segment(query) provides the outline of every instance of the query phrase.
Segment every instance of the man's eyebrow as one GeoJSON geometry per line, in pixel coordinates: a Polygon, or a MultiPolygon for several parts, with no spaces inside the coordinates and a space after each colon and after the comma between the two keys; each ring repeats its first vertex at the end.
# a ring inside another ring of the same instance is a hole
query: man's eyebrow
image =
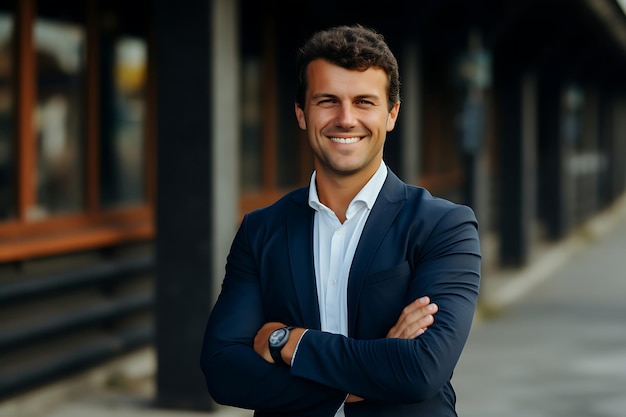
{"type": "Polygon", "coordinates": [[[380,100],[381,99],[379,95],[375,94],[363,94],[355,97],[355,98],[360,100],[361,99],[380,100]]]}
{"type": "MultiPolygon", "coordinates": [[[[355,100],[361,100],[365,99],[374,100],[379,100],[381,99],[379,95],[375,94],[362,94],[354,97],[355,100]]],[[[312,94],[311,99],[330,98],[331,98],[335,99],[339,97],[335,95],[330,93],[320,93],[316,94],[312,94]]]]}
{"type": "Polygon", "coordinates": [[[316,93],[318,94],[314,94],[310,97],[313,99],[326,98],[337,98],[337,96],[329,93],[316,93]]]}

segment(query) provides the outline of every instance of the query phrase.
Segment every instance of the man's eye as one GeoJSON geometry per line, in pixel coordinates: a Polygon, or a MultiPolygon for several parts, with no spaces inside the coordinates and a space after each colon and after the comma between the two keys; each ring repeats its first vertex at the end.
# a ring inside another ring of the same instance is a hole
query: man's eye
{"type": "Polygon", "coordinates": [[[326,107],[331,106],[336,104],[336,101],[332,99],[323,99],[325,100],[320,100],[318,103],[319,106],[326,107]]]}
{"type": "Polygon", "coordinates": [[[370,101],[366,100],[359,100],[357,103],[360,105],[372,105],[374,104],[370,101]]]}

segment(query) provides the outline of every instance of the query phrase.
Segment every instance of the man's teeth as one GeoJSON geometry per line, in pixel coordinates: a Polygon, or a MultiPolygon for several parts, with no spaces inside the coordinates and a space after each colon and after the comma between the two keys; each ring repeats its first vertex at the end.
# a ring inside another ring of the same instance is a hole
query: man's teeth
{"type": "Polygon", "coordinates": [[[345,138],[331,137],[330,140],[336,143],[347,144],[355,143],[359,141],[360,139],[359,137],[345,138]]]}

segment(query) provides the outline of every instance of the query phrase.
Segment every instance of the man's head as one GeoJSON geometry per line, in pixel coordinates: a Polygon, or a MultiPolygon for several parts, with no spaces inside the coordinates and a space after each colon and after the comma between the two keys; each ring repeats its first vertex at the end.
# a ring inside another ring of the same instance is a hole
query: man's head
{"type": "Polygon", "coordinates": [[[388,75],[388,110],[392,108],[394,104],[400,101],[400,86],[398,66],[396,59],[382,36],[373,30],[359,25],[340,26],[320,31],[314,34],[299,50],[296,57],[296,62],[298,78],[298,84],[296,94],[296,102],[300,109],[304,107],[305,94],[308,85],[307,74],[308,65],[311,61],[322,58],[332,64],[346,69],[364,71],[371,67],[381,68],[388,75]]]}
{"type": "Polygon", "coordinates": [[[301,78],[294,111],[300,128],[305,131],[313,152],[318,184],[348,180],[361,187],[367,182],[381,165],[387,132],[393,131],[398,115],[400,106],[397,62],[382,37],[375,32],[358,25],[354,26],[343,26],[319,32],[313,36],[300,51],[297,59],[301,78]]]}

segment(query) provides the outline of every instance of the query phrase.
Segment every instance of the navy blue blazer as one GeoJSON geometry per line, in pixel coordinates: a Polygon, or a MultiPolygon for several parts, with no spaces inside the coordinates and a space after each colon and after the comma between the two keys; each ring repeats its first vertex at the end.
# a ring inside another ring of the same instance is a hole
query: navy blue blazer
{"type": "Polygon", "coordinates": [[[220,294],[208,320],[201,359],[209,391],[217,403],[257,410],[254,416],[333,416],[349,392],[365,398],[364,402],[345,404],[345,416],[390,416],[455,417],[455,395],[450,380],[469,333],[476,306],[479,289],[481,255],[475,216],[471,208],[434,197],[425,189],[405,184],[390,171],[368,218],[355,254],[349,276],[347,301],[348,307],[349,337],[320,331],[312,242],[314,210],[308,206],[308,186],[291,192],[272,205],[246,214],[233,241],[220,294]],[[310,329],[302,336],[292,368],[280,367],[267,362],[253,351],[253,339],[259,328],[270,320],[310,329]],[[434,322],[423,335],[411,340],[384,338],[407,304],[426,294],[440,307],[434,322]]]}

